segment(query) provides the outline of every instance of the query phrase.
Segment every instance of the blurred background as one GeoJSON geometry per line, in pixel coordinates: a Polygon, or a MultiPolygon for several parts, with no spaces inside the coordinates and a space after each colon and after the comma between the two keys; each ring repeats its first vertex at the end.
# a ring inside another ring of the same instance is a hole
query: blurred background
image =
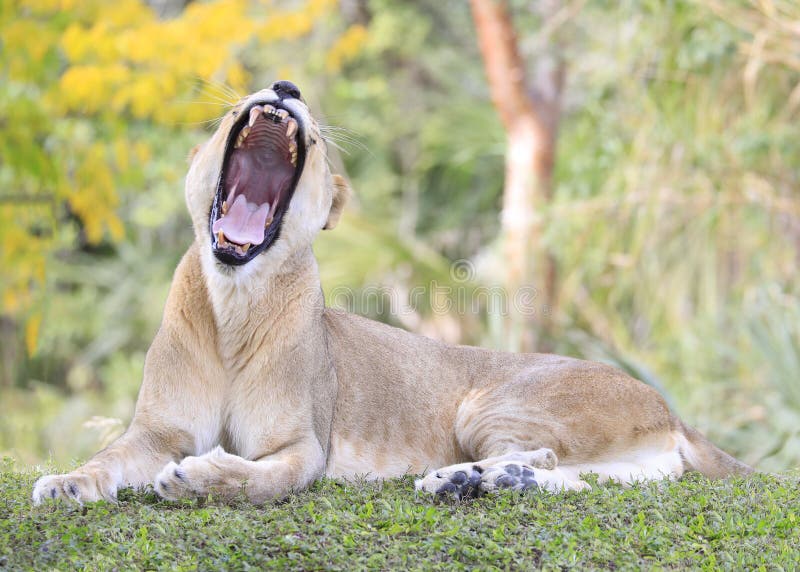
{"type": "Polygon", "coordinates": [[[349,309],[447,341],[526,351],[551,351],[613,363],[659,389],[681,416],[732,453],[766,470],[787,470],[800,465],[800,192],[800,6],[792,0],[601,1],[325,0],[268,1],[242,0],[11,0],[0,4],[0,453],[22,464],[85,458],[124,429],[132,414],[146,351],[159,323],[172,272],[193,238],[182,191],[188,151],[208,135],[231,102],[280,78],[296,82],[325,129],[332,165],[352,182],[356,195],[337,230],[321,234],[315,245],[328,298],[346,291],[349,309]],[[525,292],[528,311],[495,308],[485,291],[525,292]],[[478,304],[438,304],[446,292],[464,292],[478,304]],[[387,296],[407,301],[411,291],[424,292],[401,309],[380,302],[387,296]]]}

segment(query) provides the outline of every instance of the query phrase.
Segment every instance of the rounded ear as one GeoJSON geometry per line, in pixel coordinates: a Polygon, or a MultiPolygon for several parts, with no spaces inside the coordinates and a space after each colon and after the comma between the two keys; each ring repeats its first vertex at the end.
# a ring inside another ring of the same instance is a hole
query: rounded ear
{"type": "Polygon", "coordinates": [[[333,198],[331,207],[326,224],[322,229],[327,230],[334,229],[340,218],[345,205],[352,194],[351,188],[345,178],[337,174],[332,175],[333,193],[333,198]]]}
{"type": "Polygon", "coordinates": [[[187,157],[187,161],[190,166],[195,157],[202,147],[203,145],[202,143],[194,146],[190,151],[187,157]]]}

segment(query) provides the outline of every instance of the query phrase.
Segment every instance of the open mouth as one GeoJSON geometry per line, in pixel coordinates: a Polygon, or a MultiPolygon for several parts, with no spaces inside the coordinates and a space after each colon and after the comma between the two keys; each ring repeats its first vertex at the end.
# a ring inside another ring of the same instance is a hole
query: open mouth
{"type": "Polygon", "coordinates": [[[302,170],[305,154],[301,131],[302,125],[276,102],[271,104],[253,104],[231,131],[226,147],[221,175],[210,215],[210,229],[212,236],[212,250],[219,261],[230,265],[243,265],[268,248],[278,237],[282,221],[302,170]]]}

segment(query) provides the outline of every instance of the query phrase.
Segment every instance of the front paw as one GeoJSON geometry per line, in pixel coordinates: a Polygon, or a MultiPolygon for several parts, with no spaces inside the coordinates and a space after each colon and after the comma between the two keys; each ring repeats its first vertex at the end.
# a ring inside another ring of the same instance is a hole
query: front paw
{"type": "Polygon", "coordinates": [[[223,478],[219,460],[227,454],[219,447],[201,456],[192,456],[184,458],[179,465],[173,461],[167,464],[156,477],[153,485],[156,492],[163,498],[167,500],[177,500],[204,497],[213,492],[217,492],[219,482],[223,478]]]}
{"type": "Polygon", "coordinates": [[[162,469],[156,477],[154,483],[154,488],[158,495],[167,500],[179,500],[183,498],[194,498],[202,495],[201,491],[195,488],[188,478],[185,467],[182,468],[183,462],[179,465],[174,462],[170,462],[162,469]]]}
{"type": "Polygon", "coordinates": [[[112,502],[116,502],[117,482],[104,470],[87,470],[83,469],[67,474],[44,476],[37,480],[34,486],[32,497],[34,504],[38,505],[44,500],[52,500],[61,498],[70,500],[79,503],[106,500],[112,502]]]}

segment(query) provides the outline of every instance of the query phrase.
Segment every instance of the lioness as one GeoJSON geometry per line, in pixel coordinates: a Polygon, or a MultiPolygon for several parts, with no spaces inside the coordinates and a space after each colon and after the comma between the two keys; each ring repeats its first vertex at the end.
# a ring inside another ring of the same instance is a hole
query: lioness
{"type": "Polygon", "coordinates": [[[552,355],[507,353],[445,344],[354,315],[325,308],[312,242],[319,231],[335,227],[350,191],[342,179],[330,173],[320,130],[295,85],[283,80],[240,101],[224,117],[213,136],[194,151],[184,188],[196,238],[177,268],[158,333],[146,357],[143,381],[133,419],[125,434],[72,473],[40,477],[33,490],[33,501],[63,497],[81,502],[115,498],[119,487],[151,484],[166,500],[213,495],[225,499],[243,493],[256,504],[305,488],[322,475],[390,477],[438,468],[416,482],[418,490],[461,497],[499,488],[560,490],[585,488],[580,472],[596,472],[600,478],[623,481],[675,477],[692,468],[714,478],[752,472],[675,417],[655,390],[607,365],[552,355]]]}

